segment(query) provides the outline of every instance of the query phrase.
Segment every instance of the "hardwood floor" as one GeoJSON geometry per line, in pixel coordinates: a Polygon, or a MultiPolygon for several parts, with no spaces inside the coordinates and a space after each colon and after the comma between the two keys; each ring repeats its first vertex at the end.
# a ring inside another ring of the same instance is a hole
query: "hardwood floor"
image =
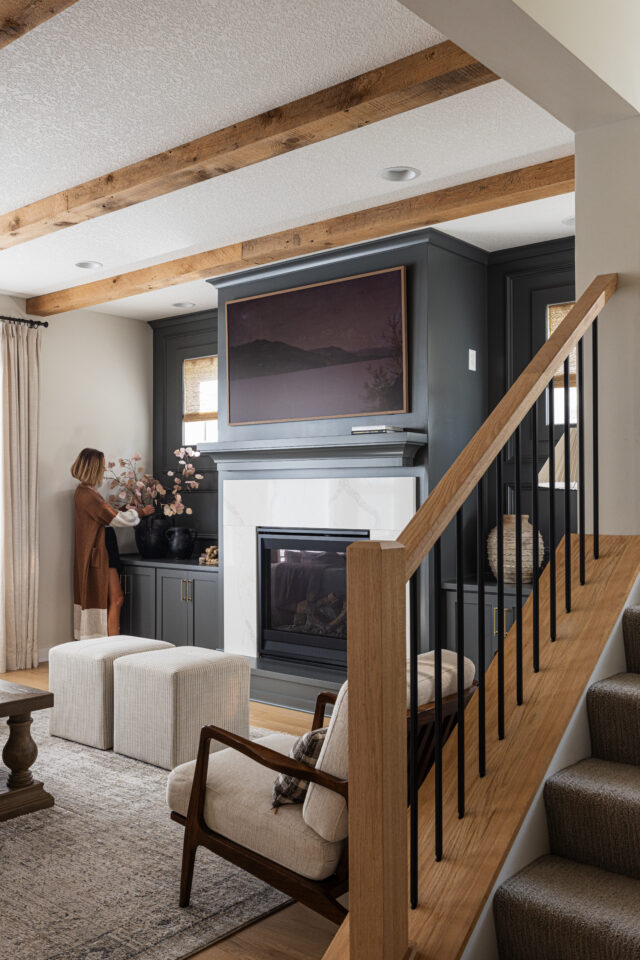
{"type": "MultiPolygon", "coordinates": [[[[332,923],[299,904],[295,904],[194,955],[194,960],[281,960],[285,957],[289,960],[318,960],[322,957],[337,929],[332,923]]],[[[310,730],[312,718],[310,714],[252,702],[250,713],[252,725],[298,735],[310,730]]],[[[0,678],[40,689],[48,689],[48,665],[44,663],[33,669],[0,674],[0,678]]]]}

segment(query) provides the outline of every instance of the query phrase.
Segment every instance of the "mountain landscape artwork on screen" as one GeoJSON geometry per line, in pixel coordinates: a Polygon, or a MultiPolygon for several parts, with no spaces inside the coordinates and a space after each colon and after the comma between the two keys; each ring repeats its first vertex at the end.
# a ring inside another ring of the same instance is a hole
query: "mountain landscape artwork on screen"
{"type": "Polygon", "coordinates": [[[407,357],[405,267],[395,268],[228,302],[226,306],[227,376],[230,425],[399,413],[407,412],[407,357]]]}

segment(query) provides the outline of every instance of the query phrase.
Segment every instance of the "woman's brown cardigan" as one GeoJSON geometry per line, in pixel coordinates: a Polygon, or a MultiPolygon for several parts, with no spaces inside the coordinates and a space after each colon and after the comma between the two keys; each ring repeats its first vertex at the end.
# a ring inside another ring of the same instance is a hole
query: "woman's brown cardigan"
{"type": "Polygon", "coordinates": [[[85,484],[80,484],[76,489],[74,501],[75,509],[74,613],[74,636],[75,640],[107,636],[107,611],[109,570],[104,531],[118,512],[107,503],[95,489],[85,484]]]}

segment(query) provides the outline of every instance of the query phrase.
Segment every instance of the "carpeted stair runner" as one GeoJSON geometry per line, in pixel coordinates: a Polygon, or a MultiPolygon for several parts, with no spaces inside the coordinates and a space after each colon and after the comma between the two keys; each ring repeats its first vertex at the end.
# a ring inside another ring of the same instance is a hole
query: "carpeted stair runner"
{"type": "Polygon", "coordinates": [[[592,756],[620,763],[640,765],[640,674],[627,673],[616,675],[594,684],[587,692],[587,703],[592,745],[592,756]]]}
{"type": "Polygon", "coordinates": [[[501,960],[640,960],[640,606],[625,610],[623,628],[628,672],[597,683],[588,690],[587,701],[593,756],[559,772],[545,783],[544,796],[552,855],[540,858],[508,881],[495,893],[494,912],[501,960]]]}

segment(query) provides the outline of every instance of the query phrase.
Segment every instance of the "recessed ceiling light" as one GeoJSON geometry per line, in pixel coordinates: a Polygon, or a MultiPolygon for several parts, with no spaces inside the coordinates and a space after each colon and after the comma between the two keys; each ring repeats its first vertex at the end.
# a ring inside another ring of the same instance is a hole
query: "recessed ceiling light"
{"type": "Polygon", "coordinates": [[[380,175],[383,178],[392,181],[407,181],[412,180],[420,175],[420,171],[415,168],[406,166],[394,166],[383,169],[380,175]]]}
{"type": "Polygon", "coordinates": [[[185,309],[194,307],[197,305],[193,302],[177,302],[172,304],[173,307],[181,309],[185,309]]]}
{"type": "Polygon", "coordinates": [[[103,263],[96,260],[88,260],[86,261],[82,261],[75,263],[75,266],[82,269],[87,269],[89,270],[98,269],[103,267],[103,263]]]}
{"type": "Polygon", "coordinates": [[[568,226],[570,227],[575,226],[576,221],[575,216],[570,216],[566,218],[565,218],[561,221],[563,225],[568,226]]]}

